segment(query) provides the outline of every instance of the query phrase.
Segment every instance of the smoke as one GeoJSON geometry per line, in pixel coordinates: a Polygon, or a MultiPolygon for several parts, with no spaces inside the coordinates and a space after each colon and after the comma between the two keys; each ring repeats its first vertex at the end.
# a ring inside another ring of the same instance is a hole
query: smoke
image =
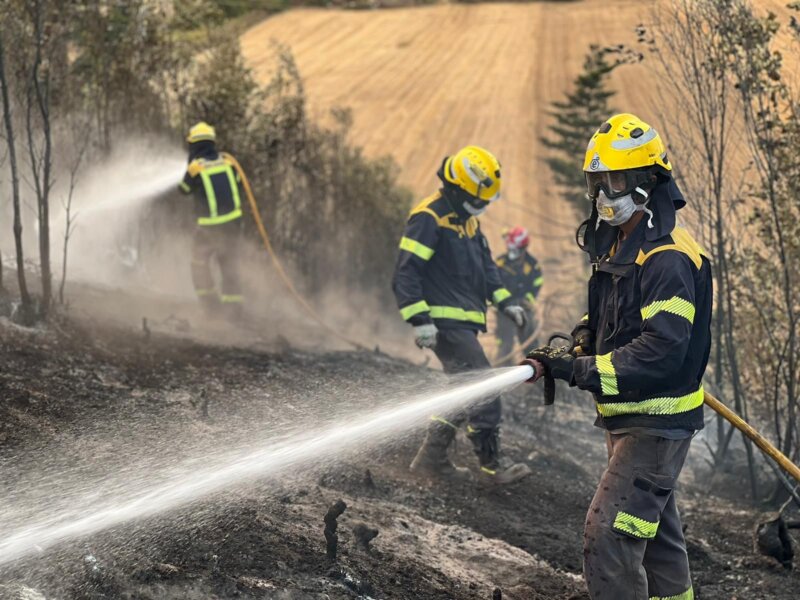
{"type": "MultiPolygon", "coordinates": [[[[186,168],[185,149],[164,140],[130,139],[119,144],[100,162],[87,164],[79,171],[70,213],[72,228],[67,250],[66,297],[71,306],[89,311],[92,318],[138,327],[144,317],[156,331],[162,323],[176,323],[173,317],[191,323],[191,335],[201,340],[228,343],[254,342],[254,338],[273,340],[279,336],[299,348],[349,348],[348,344],[324,331],[302,308],[279,278],[254,228],[248,229],[252,235],[240,247],[239,265],[247,304],[245,309],[255,325],[246,332],[234,330],[227,325],[210,323],[199,311],[192,284],[190,266],[194,211],[193,202],[176,189],[186,168]]],[[[389,290],[391,272],[387,272],[383,282],[366,282],[363,290],[344,285],[329,286],[316,298],[305,297],[331,327],[371,348],[377,347],[417,362],[423,358],[413,343],[409,329],[398,316],[394,303],[387,303],[385,294],[375,293],[376,288],[389,290]]],[[[55,290],[60,283],[67,215],[64,209],[68,192],[69,172],[57,173],[58,186],[52,196],[51,248],[55,290]]],[[[288,263],[283,264],[301,295],[307,287],[303,277],[288,263]]],[[[270,232],[278,226],[267,214],[266,227],[270,232]]],[[[219,275],[216,265],[211,265],[218,281],[219,275]]]]}
{"type": "MultiPolygon", "coordinates": [[[[185,153],[178,147],[141,140],[131,140],[120,145],[101,163],[86,167],[78,173],[77,185],[74,190],[71,210],[72,230],[68,246],[67,280],[106,286],[148,285],[152,274],[145,269],[142,261],[143,255],[153,242],[151,233],[154,217],[164,209],[157,204],[178,201],[173,191],[180,181],[186,166],[185,153]]],[[[65,202],[68,193],[65,182],[54,194],[55,198],[63,200],[61,209],[53,220],[51,232],[54,272],[60,273],[66,224],[65,202]]],[[[171,287],[160,291],[170,293],[184,293],[186,285],[176,285],[181,279],[163,278],[163,283],[171,287]]],[[[69,179],[62,174],[60,180],[69,179]]]]}

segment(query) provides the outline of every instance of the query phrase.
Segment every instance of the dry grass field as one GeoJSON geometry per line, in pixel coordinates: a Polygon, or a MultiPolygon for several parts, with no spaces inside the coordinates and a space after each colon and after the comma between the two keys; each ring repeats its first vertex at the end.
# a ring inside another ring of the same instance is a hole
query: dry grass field
{"type": "MultiPolygon", "coordinates": [[[[354,116],[353,140],[370,155],[392,154],[401,169],[400,180],[420,197],[437,188],[435,173],[443,156],[468,143],[480,144],[494,151],[504,166],[504,200],[496,204],[482,220],[496,251],[500,250],[499,231],[503,225],[523,224],[534,232],[534,252],[545,260],[545,274],[549,276],[549,293],[571,288],[576,270],[556,268],[566,261],[581,260],[572,240],[574,215],[558,198],[545,162],[547,150],[540,141],[553,117],[549,115],[550,102],[561,98],[580,69],[589,44],[626,44],[636,48],[635,25],[651,21],[659,0],[584,0],[573,2],[542,2],[503,4],[439,4],[426,7],[362,11],[330,9],[302,9],[289,11],[252,26],[241,38],[244,55],[259,80],[267,81],[273,68],[275,51],[272,39],[292,49],[307,88],[312,114],[323,120],[331,106],[350,106],[354,116]]],[[[616,70],[611,82],[618,95],[611,100],[614,109],[635,112],[658,127],[662,115],[672,109],[668,92],[672,82],[657,82],[652,59],[616,70]]],[[[785,0],[759,0],[761,7],[776,11],[785,10],[785,0]]]]}

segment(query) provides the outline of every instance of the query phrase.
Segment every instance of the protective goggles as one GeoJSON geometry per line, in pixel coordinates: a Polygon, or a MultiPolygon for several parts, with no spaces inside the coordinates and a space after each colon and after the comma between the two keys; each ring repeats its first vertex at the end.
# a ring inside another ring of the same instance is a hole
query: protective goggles
{"type": "Polygon", "coordinates": [[[596,172],[584,172],[587,188],[587,197],[591,200],[596,200],[601,189],[607,198],[612,199],[618,198],[632,193],[636,188],[644,185],[651,181],[652,176],[650,170],[633,170],[596,172]]]}
{"type": "Polygon", "coordinates": [[[493,198],[485,199],[480,198],[481,189],[491,187],[494,183],[492,179],[488,177],[478,182],[475,196],[458,187],[458,190],[462,196],[464,201],[477,210],[483,209],[493,202],[499,199],[500,195],[498,192],[493,198]]]}

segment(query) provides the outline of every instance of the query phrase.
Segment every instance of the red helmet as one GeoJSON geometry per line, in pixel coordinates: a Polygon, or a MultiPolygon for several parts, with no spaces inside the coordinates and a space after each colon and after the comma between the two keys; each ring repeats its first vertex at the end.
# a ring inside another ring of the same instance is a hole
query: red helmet
{"type": "Polygon", "coordinates": [[[530,240],[528,231],[522,227],[516,226],[504,233],[503,237],[508,249],[511,250],[522,250],[528,247],[530,240]]]}

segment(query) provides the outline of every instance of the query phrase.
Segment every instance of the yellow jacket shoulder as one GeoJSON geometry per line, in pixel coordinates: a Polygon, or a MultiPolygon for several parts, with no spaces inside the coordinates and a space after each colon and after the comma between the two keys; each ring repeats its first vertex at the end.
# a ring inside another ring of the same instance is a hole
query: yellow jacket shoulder
{"type": "Polygon", "coordinates": [[[654,242],[646,244],[639,252],[636,261],[636,265],[644,265],[647,260],[658,253],[666,251],[676,251],[687,255],[698,270],[702,265],[702,257],[708,256],[701,246],[697,243],[688,231],[682,227],[676,226],[669,236],[666,236],[654,242]]]}

